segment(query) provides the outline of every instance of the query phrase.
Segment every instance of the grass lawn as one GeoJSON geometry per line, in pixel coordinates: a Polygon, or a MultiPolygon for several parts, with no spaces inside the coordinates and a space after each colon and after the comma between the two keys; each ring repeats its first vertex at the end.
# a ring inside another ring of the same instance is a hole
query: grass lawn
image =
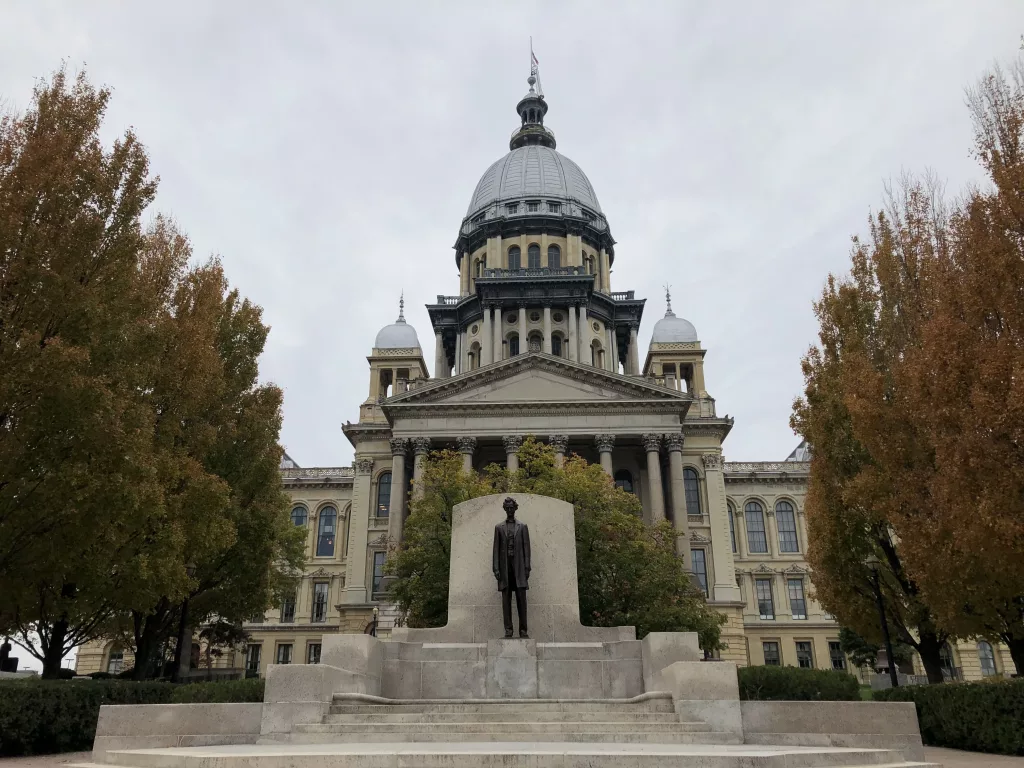
{"type": "Polygon", "coordinates": [[[860,685],[860,694],[861,700],[868,701],[873,701],[872,692],[870,685],[860,685]]]}

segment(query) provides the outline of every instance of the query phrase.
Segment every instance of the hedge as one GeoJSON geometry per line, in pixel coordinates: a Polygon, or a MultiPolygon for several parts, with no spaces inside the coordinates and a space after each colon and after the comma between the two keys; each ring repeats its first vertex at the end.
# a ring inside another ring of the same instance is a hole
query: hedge
{"type": "Polygon", "coordinates": [[[806,669],[797,667],[768,666],[751,666],[738,668],[740,700],[861,700],[859,684],[853,676],[841,671],[806,669]]]}
{"type": "Polygon", "coordinates": [[[257,702],[263,701],[264,680],[259,679],[234,680],[176,685],[164,682],[139,682],[107,679],[101,680],[84,679],[47,681],[31,679],[0,682],[0,757],[91,750],[101,705],[130,704],[257,702]]]}
{"type": "Polygon", "coordinates": [[[1024,679],[983,682],[904,686],[874,692],[874,699],[880,701],[915,701],[922,737],[925,744],[964,750],[1013,755],[1024,755],[1024,679]]]}

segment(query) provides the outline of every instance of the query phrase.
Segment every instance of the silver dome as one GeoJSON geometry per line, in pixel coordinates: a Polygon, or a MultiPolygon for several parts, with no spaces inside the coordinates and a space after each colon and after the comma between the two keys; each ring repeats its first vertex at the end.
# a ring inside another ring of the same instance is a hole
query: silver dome
{"type": "Polygon", "coordinates": [[[374,344],[375,349],[407,349],[411,348],[420,349],[420,344],[415,329],[407,323],[404,317],[404,294],[400,300],[400,312],[398,318],[394,323],[384,327],[378,332],[374,344]]]}
{"type": "Polygon", "coordinates": [[[529,198],[563,200],[574,200],[598,214],[602,212],[592,185],[584,173],[576,163],[553,149],[542,145],[528,145],[514,149],[487,169],[477,185],[467,212],[467,218],[498,202],[513,201],[529,198]]]}
{"type": "Polygon", "coordinates": [[[656,323],[653,330],[650,346],[661,343],[695,342],[699,341],[696,330],[692,323],[682,318],[676,317],[672,310],[669,288],[666,286],[666,315],[656,323]]]}

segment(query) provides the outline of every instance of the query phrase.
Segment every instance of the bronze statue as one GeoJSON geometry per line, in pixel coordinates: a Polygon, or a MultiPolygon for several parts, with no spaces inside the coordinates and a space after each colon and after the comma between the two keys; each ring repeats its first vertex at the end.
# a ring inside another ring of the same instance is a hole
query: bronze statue
{"type": "Polygon", "coordinates": [[[513,593],[515,594],[519,623],[519,638],[528,639],[527,607],[526,595],[531,567],[531,550],[528,526],[514,519],[519,504],[512,498],[507,496],[503,504],[507,520],[496,525],[495,529],[492,554],[492,569],[502,596],[505,638],[513,638],[513,627],[511,611],[511,604],[513,593]]]}

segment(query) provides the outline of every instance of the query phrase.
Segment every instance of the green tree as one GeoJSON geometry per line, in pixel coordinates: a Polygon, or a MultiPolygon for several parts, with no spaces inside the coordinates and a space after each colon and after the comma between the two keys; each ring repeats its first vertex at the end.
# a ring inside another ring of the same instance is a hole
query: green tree
{"type": "Polygon", "coordinates": [[[491,493],[516,492],[540,494],[564,500],[574,505],[581,621],[590,626],[634,625],[640,637],[652,631],[696,631],[705,650],[721,649],[720,629],[726,618],[709,608],[676,553],[674,531],[667,521],[651,527],[643,524],[638,498],[615,487],[604,471],[577,456],[569,457],[561,468],[556,466],[553,448],[528,437],[518,452],[520,469],[514,473],[492,464],[479,476],[462,472],[461,456],[448,452],[430,456],[425,472],[424,495],[420,502],[414,502],[406,528],[406,539],[389,560],[389,570],[396,578],[390,591],[413,626],[440,626],[446,622],[452,508],[463,500],[491,493]]]}
{"type": "MultiPolygon", "coordinates": [[[[882,646],[867,640],[852,630],[842,626],[839,633],[839,639],[842,651],[849,657],[854,666],[860,667],[867,666],[872,668],[876,666],[878,654],[882,650],[882,646]]],[[[897,666],[903,665],[912,659],[912,649],[901,643],[893,643],[893,650],[897,666]]]]}

